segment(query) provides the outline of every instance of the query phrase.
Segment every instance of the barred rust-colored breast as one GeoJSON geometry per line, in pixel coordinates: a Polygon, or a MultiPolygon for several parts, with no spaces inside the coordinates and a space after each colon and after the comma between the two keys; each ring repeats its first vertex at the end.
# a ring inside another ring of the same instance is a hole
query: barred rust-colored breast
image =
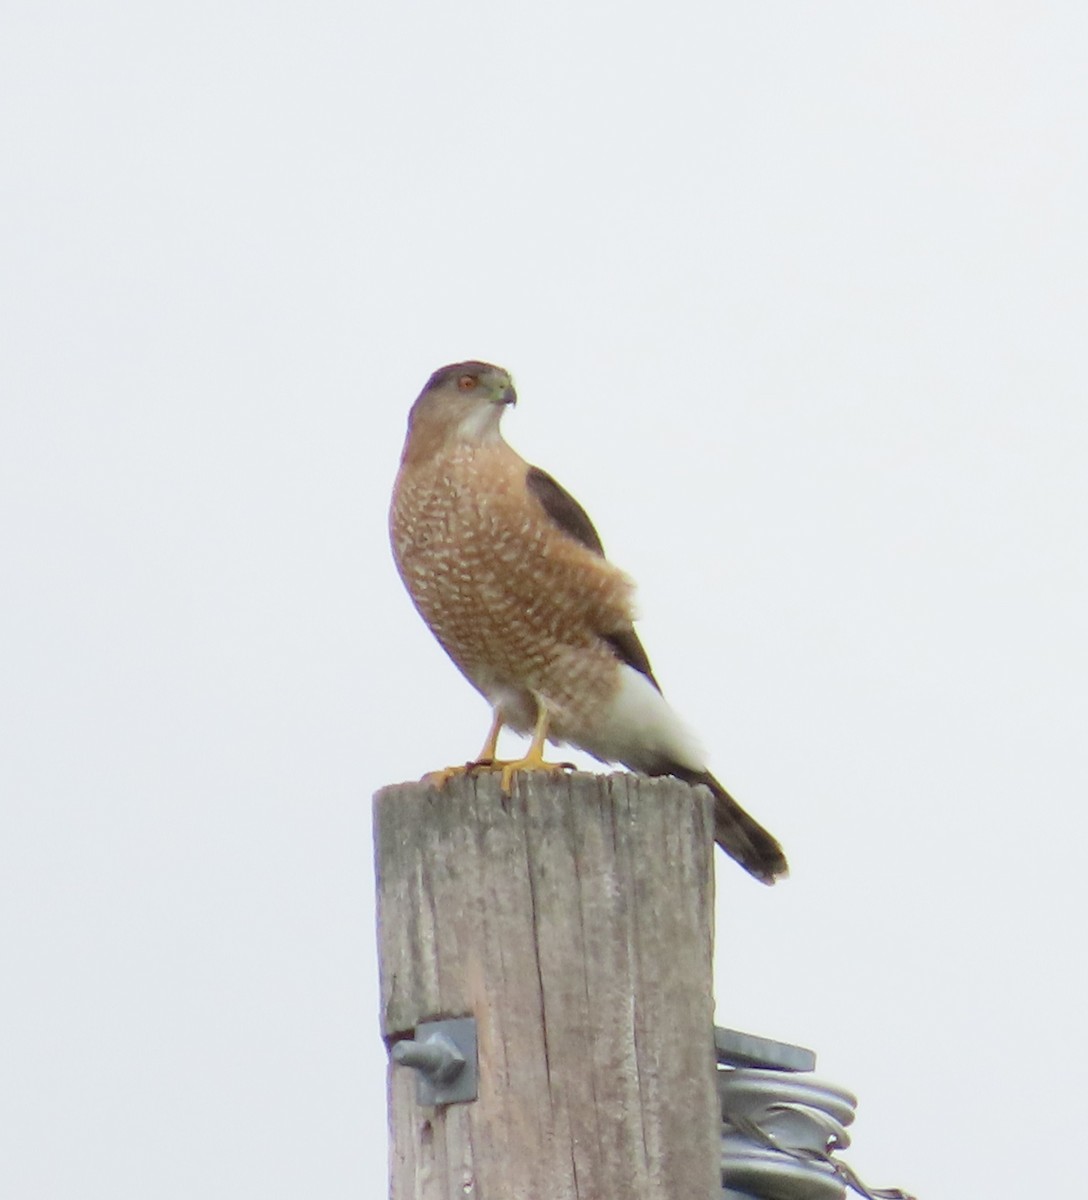
{"type": "Polygon", "coordinates": [[[600,637],[630,625],[633,584],[622,572],[560,530],[525,487],[527,464],[503,441],[480,445],[458,445],[423,462],[405,463],[395,486],[390,530],[398,569],[417,608],[451,658],[477,688],[490,697],[498,690],[527,690],[544,699],[552,715],[552,734],[561,739],[566,725],[592,727],[599,709],[619,685],[618,662],[600,637]]]}

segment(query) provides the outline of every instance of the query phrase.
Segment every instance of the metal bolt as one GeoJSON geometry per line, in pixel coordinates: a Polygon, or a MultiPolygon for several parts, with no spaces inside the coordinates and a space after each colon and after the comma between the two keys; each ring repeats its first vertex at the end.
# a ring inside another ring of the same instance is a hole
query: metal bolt
{"type": "Polygon", "coordinates": [[[398,1042],[393,1046],[392,1055],[395,1062],[418,1070],[435,1084],[451,1082],[464,1067],[466,1059],[457,1047],[445,1034],[438,1032],[430,1035],[423,1041],[407,1039],[398,1042]]]}
{"type": "Polygon", "coordinates": [[[453,1018],[420,1024],[415,1030],[415,1037],[401,1040],[392,1045],[391,1054],[395,1064],[411,1067],[417,1072],[417,1101],[420,1105],[433,1106],[474,1100],[477,1095],[477,1049],[475,1020],[471,1018],[453,1018]]]}

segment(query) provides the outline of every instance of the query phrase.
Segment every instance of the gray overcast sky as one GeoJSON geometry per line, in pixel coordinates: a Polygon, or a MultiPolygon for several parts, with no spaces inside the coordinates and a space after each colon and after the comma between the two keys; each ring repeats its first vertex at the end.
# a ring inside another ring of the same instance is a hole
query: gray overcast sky
{"type": "Polygon", "coordinates": [[[26,4],[7,0],[0,43],[0,563],[0,1129],[0,1193],[17,1199],[376,1196],[385,1188],[384,1054],[378,1037],[369,794],[477,750],[488,715],[411,610],[390,562],[384,520],[408,407],[433,367],[468,356],[496,360],[516,374],[522,402],[506,421],[508,440],[582,499],[615,559],[640,581],[641,632],[667,694],[710,747],[712,767],[788,848],[793,878],[769,892],[720,859],[716,991],[719,1022],[813,1046],[821,1075],[856,1090],[861,1101],[850,1160],[872,1183],[905,1185],[925,1199],[1059,1193],[1085,1124],[1084,933],[1086,587],[1088,11],[1082,4],[609,3],[26,4]]]}

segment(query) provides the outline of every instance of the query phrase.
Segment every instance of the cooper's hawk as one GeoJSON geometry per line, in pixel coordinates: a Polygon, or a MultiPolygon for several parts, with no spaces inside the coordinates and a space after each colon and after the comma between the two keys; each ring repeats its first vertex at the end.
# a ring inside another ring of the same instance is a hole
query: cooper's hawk
{"type": "Polygon", "coordinates": [[[492,706],[494,721],[476,762],[435,774],[439,782],[461,770],[500,769],[508,792],[514,771],[562,768],[543,759],[545,740],[577,746],[599,759],[651,775],[671,775],[709,788],[715,796],[716,842],[755,877],[768,884],[788,871],[780,844],[742,809],[708,771],[702,750],[664,699],[633,626],[633,582],[605,559],[600,539],[585,511],[549,474],[525,462],[501,437],[501,414],[517,400],[509,374],[496,366],[470,360],[436,370],[413,406],[389,515],[396,566],[417,608],[452,660],[492,706]],[[497,738],[503,725],[534,736],[524,759],[497,761],[497,738]]]}

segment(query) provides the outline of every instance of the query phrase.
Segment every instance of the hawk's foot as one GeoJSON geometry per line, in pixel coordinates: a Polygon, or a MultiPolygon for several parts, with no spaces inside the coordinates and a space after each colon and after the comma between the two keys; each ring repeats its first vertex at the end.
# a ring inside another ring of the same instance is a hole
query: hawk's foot
{"type": "Polygon", "coordinates": [[[512,760],[501,760],[496,757],[498,735],[502,727],[502,720],[495,712],[487,739],[477,759],[460,766],[447,767],[424,776],[422,780],[440,790],[451,779],[461,775],[479,772],[500,772],[502,793],[507,797],[511,794],[514,774],[523,771],[564,772],[576,770],[575,764],[567,762],[549,762],[544,759],[543,752],[546,741],[548,722],[548,712],[542,704],[539,709],[531,744],[524,757],[512,760]]]}
{"type": "Polygon", "coordinates": [[[475,760],[461,765],[456,765],[429,772],[422,777],[421,781],[440,790],[452,779],[472,772],[480,765],[475,760]]]}
{"type": "Polygon", "coordinates": [[[547,762],[540,753],[534,755],[531,749],[524,758],[505,761],[496,761],[488,769],[501,771],[501,790],[506,797],[511,794],[514,774],[524,771],[534,771],[550,773],[568,772],[576,769],[575,764],[568,762],[547,762]]]}
{"type": "Polygon", "coordinates": [[[576,765],[569,762],[550,762],[543,759],[542,755],[534,755],[531,750],[525,757],[513,760],[502,760],[490,758],[479,759],[460,765],[451,766],[430,772],[423,776],[421,781],[441,791],[450,780],[467,774],[488,773],[500,773],[502,792],[508,797],[511,793],[514,774],[521,771],[565,772],[576,770],[576,765]]]}

